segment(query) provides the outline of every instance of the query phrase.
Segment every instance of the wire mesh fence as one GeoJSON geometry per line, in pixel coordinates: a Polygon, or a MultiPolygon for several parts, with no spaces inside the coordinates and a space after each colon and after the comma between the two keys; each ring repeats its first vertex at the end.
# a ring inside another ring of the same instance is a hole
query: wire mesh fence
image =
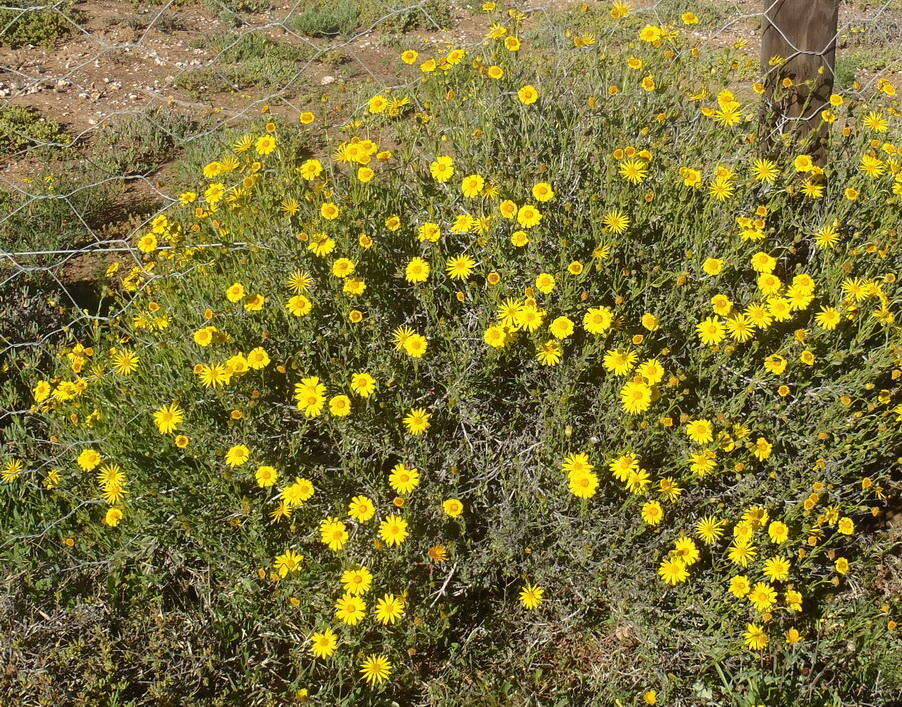
{"type": "MultiPolygon", "coordinates": [[[[176,212],[202,200],[218,169],[240,150],[252,155],[257,141],[277,133],[280,147],[298,161],[325,153],[331,135],[354,136],[374,94],[405,94],[419,116],[429,112],[412,89],[432,67],[422,62],[429,49],[471,48],[485,41],[488,24],[477,3],[452,0],[245,0],[80,1],[0,0],[0,381],[0,480],[15,505],[20,488],[64,499],[60,515],[39,514],[0,536],[0,552],[65,542],[72,518],[113,504],[69,490],[56,473],[86,448],[105,447],[110,439],[83,422],[97,411],[73,407],[78,438],[59,441],[45,423],[38,399],[51,393],[34,387],[62,367],[67,377],[51,379],[61,395],[84,378],[99,379],[161,341],[147,331],[167,327],[166,317],[147,306],[168,280],[191,277],[228,250],[243,251],[267,247],[250,234],[217,232],[216,219],[205,219],[208,231],[181,230],[176,212]],[[92,360],[91,342],[102,328],[106,368],[92,360]],[[416,48],[421,58],[401,59],[416,48]]],[[[603,55],[616,43],[632,47],[678,26],[682,40],[659,54],[674,76],[684,55],[708,57],[711,66],[741,65],[742,84],[724,86],[726,97],[698,93],[674,135],[696,145],[706,140],[706,117],[752,131],[767,151],[798,139],[800,124],[836,131],[831,100],[866,100],[875,91],[894,92],[902,66],[902,8],[897,1],[805,4],[837,11],[813,38],[805,34],[810,23],[784,24],[781,0],[630,3],[530,0],[515,23],[526,41],[540,36],[548,55],[575,47],[603,55]],[[615,24],[624,15],[636,22],[628,40],[615,24]],[[768,31],[780,41],[768,46],[768,31]]],[[[89,564],[107,570],[122,550],[99,551],[47,570],[52,574],[77,573],[89,564]]],[[[513,460],[539,445],[526,438],[504,440],[513,460]]],[[[736,369],[723,370],[775,399],[778,394],[736,369]]],[[[119,434],[143,414],[134,405],[119,416],[119,434]]],[[[452,582],[456,561],[430,605],[435,604],[452,582]]],[[[688,80],[675,91],[689,97],[695,90],[688,80]]],[[[814,151],[813,141],[793,145],[795,151],[814,151]]],[[[633,88],[645,73],[638,58],[633,88]]],[[[618,87],[592,86],[595,95],[618,87]]],[[[163,371],[142,354],[151,371],[163,371]]],[[[579,75],[557,74],[578,83],[579,75]]]]}
{"type": "MultiPolygon", "coordinates": [[[[0,426],[9,432],[5,452],[23,453],[22,446],[54,445],[30,424],[32,397],[29,381],[61,344],[78,340],[95,325],[127,314],[133,297],[159,277],[147,266],[139,241],[180,199],[180,190],[190,186],[189,169],[197,169],[210,152],[229,147],[241,126],[263,120],[289,127],[310,121],[330,127],[349,123],[378,89],[411,85],[419,74],[398,71],[400,50],[417,45],[465,46],[483,41],[485,29],[471,17],[480,8],[446,0],[337,2],[299,0],[280,6],[261,0],[169,0],[158,4],[21,0],[0,4],[0,133],[3,137],[0,208],[0,359],[6,383],[0,404],[0,426]],[[116,270],[130,274],[115,286],[108,276],[116,270]]],[[[761,60],[762,111],[778,114],[767,126],[770,140],[793,132],[793,125],[819,119],[831,92],[862,94],[901,71],[902,10],[891,0],[878,3],[818,3],[820,31],[811,32],[812,16],[787,16],[783,1],[680,4],[666,0],[655,3],[574,3],[565,0],[524,6],[532,24],[554,25],[561,39],[573,31],[564,11],[643,15],[652,26],[681,23],[694,40],[684,51],[729,49],[753,67],[761,60]],[[799,61],[811,59],[821,83],[790,103],[774,96],[800,78],[799,61]],[[836,29],[832,30],[831,7],[837,10],[836,29]],[[762,56],[776,46],[781,53],[762,56]]],[[[222,247],[217,242],[192,243],[187,234],[180,242],[160,249],[222,247]]],[[[610,37],[571,38],[604,47],[610,37]]]]}
{"type": "MultiPolygon", "coordinates": [[[[128,311],[134,296],[154,280],[135,241],[178,201],[177,179],[168,179],[167,171],[194,150],[201,154],[228,144],[232,129],[266,116],[284,123],[297,122],[300,114],[318,112],[323,89],[339,87],[356,78],[372,85],[383,78],[373,72],[393,50],[370,45],[373,35],[448,31],[456,9],[449,3],[426,0],[416,2],[322,3],[300,0],[277,8],[261,2],[73,3],[69,0],[41,3],[29,1],[0,5],[0,86],[3,144],[0,204],[0,358],[8,381],[0,408],[0,427],[27,426],[30,398],[27,380],[56,346],[128,311]],[[104,276],[119,268],[129,269],[141,283],[111,291],[104,276]]],[[[12,436],[36,445],[48,442],[28,433],[12,436]]],[[[220,244],[181,242],[178,247],[212,248],[220,244]]]]}

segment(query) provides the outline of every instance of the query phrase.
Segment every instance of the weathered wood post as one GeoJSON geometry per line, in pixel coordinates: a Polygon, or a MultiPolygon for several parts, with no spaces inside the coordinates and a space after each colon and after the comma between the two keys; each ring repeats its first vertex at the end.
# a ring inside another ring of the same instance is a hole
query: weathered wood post
{"type": "Polygon", "coordinates": [[[824,157],[823,135],[826,125],[821,119],[820,113],[833,91],[839,0],[765,0],[762,31],[761,54],[765,104],[762,109],[762,141],[767,149],[779,148],[787,134],[795,149],[801,148],[820,161],[824,157]]]}

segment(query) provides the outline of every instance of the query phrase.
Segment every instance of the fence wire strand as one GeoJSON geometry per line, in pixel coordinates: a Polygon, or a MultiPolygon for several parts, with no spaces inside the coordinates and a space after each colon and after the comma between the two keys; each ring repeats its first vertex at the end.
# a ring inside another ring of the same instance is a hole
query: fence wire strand
{"type": "MultiPolygon", "coordinates": [[[[19,140],[19,146],[2,145],[0,156],[0,366],[5,372],[28,364],[22,352],[44,350],[102,321],[109,321],[127,312],[135,297],[160,276],[152,274],[119,306],[108,312],[90,311],[83,297],[83,277],[72,274],[73,265],[88,260],[96,266],[112,259],[142,268],[142,254],[135,245],[136,236],[179,201],[156,177],[165,159],[140,169],[104,174],[105,167],[90,147],[130,119],[143,121],[148,139],[160,136],[175,155],[259,118],[264,108],[296,116],[309,108],[310,86],[327,85],[348,64],[374,85],[387,83],[373,65],[373,38],[382,31],[396,37],[398,22],[417,25],[417,40],[472,45],[483,41],[483,29],[469,38],[456,31],[455,22],[468,14],[464,5],[450,0],[403,2],[339,36],[314,38],[301,31],[299,18],[318,5],[310,0],[292,0],[281,7],[260,12],[242,12],[238,5],[259,9],[269,3],[220,0],[168,0],[141,10],[147,3],[75,3],[71,1],[0,3],[0,112],[30,108],[41,112],[38,124],[46,128],[52,119],[61,124],[65,133],[36,133],[13,127],[6,128],[6,141],[19,140]],[[83,204],[101,192],[141,187],[153,208],[132,210],[125,232],[112,236],[83,204]],[[52,203],[65,206],[59,241],[23,240],[13,233],[37,206],[52,203]],[[238,80],[235,57],[249,41],[284,54],[263,55],[263,69],[280,70],[280,76],[261,76],[260,86],[238,80]],[[24,24],[58,25],[61,38],[50,46],[11,48],[2,40],[24,24]],[[98,79],[98,71],[115,65],[124,55],[134,66],[132,90],[111,76],[98,79]],[[75,112],[85,100],[93,116],[82,125],[67,125],[67,116],[53,114],[62,103],[75,112]],[[209,24],[194,46],[186,46],[182,28],[188,20],[209,24]],[[100,100],[119,90],[135,106],[121,107],[100,100]],[[69,184],[64,171],[75,166],[95,175],[69,184]],[[130,27],[136,35],[126,41],[110,41],[104,31],[121,32],[130,27]],[[157,71],[144,74],[143,61],[170,73],[161,77],[157,71]],[[197,91],[179,88],[203,77],[197,91]],[[450,7],[448,16],[437,17],[435,8],[450,7]],[[42,100],[48,94],[69,97],[63,101],[42,100]],[[63,153],[67,159],[55,162],[47,154],[63,153]],[[183,49],[181,59],[169,55],[169,49],[183,49]],[[116,13],[130,13],[132,25],[116,13]],[[213,96],[201,101],[205,89],[213,96]],[[109,26],[97,29],[105,17],[109,26]],[[202,111],[204,120],[193,120],[202,111]]],[[[784,63],[804,55],[824,57],[837,46],[840,58],[846,46],[867,44],[892,50],[902,42],[902,17],[887,0],[863,11],[849,2],[840,4],[838,29],[820,49],[797,46],[783,27],[773,26],[791,50],[784,63]]],[[[698,46],[715,48],[738,43],[753,51],[760,43],[761,27],[784,0],[756,3],[735,0],[716,4],[722,18],[710,32],[694,31],[698,46]]],[[[0,430],[11,424],[25,425],[31,413],[28,400],[13,392],[0,398],[0,430]]],[[[525,10],[548,19],[556,12],[584,4],[567,0],[538,0],[525,10]]],[[[902,64],[892,59],[885,69],[862,77],[858,88],[843,88],[845,94],[868,91],[881,76],[900,73],[902,64]]],[[[671,0],[634,6],[632,10],[660,23],[671,0]]],[[[780,132],[793,122],[808,120],[817,113],[804,112],[797,116],[782,116],[773,131],[780,132]]],[[[181,244],[177,247],[224,248],[224,243],[181,244]]],[[[38,432],[26,439],[36,445],[47,443],[38,432]]],[[[41,466],[50,466],[69,446],[41,466]]],[[[227,246],[239,249],[250,244],[239,242],[227,246]]],[[[410,87],[414,80],[391,87],[410,87]]]]}

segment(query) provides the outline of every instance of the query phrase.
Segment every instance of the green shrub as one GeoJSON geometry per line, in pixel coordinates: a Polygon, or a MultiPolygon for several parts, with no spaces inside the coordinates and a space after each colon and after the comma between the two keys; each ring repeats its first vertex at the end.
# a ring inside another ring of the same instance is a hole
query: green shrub
{"type": "Polygon", "coordinates": [[[871,47],[850,49],[839,53],[836,60],[835,75],[835,83],[837,88],[846,90],[853,88],[853,84],[856,79],[864,80],[868,75],[888,70],[902,61],[902,48],[896,47],[871,47]]]}
{"type": "Polygon", "coordinates": [[[4,451],[0,511],[14,540],[2,547],[4,619],[17,669],[0,676],[10,701],[33,699],[279,703],[307,694],[326,704],[622,704],[658,700],[680,704],[892,704],[902,690],[898,537],[886,518],[897,498],[902,347],[898,330],[899,120],[890,88],[845,98],[827,142],[830,162],[818,169],[802,145],[766,158],[757,148],[757,103],[737,97],[753,62],[730,50],[694,53],[691,33],[640,34],[648,15],[595,25],[579,14],[570,32],[536,32],[530,43],[507,14],[491,14],[488,22],[508,22],[505,35],[470,48],[414,56],[408,89],[386,90],[321,143],[319,122],[291,130],[268,118],[241,135],[217,135],[188,153],[195,179],[176,205],[136,233],[132,261],[104,282],[117,295],[108,320],[78,332],[26,386],[41,445],[18,433],[4,451]],[[335,615],[348,573],[363,565],[373,574],[360,624],[335,615]],[[362,662],[375,654],[392,662],[389,681],[373,688],[361,681],[362,662]],[[340,639],[333,657],[313,658],[310,640],[329,627],[340,639]],[[377,608],[389,593],[404,600],[404,617],[383,625],[377,608]],[[410,535],[393,545],[389,519],[404,520],[410,535]],[[358,513],[360,495],[373,501],[376,516],[358,513]],[[362,372],[375,381],[373,392],[359,385],[362,372]]]}
{"type": "MultiPolygon", "coordinates": [[[[80,158],[76,161],[54,163],[55,168],[64,167],[66,172],[60,176],[45,172],[27,180],[24,191],[8,193],[0,206],[0,247],[9,251],[55,250],[79,247],[96,240],[96,235],[107,222],[124,187],[122,180],[103,173],[91,161],[80,158]]],[[[51,264],[55,259],[45,259],[29,263],[36,267],[51,264]]]]}
{"type": "Polygon", "coordinates": [[[8,105],[0,108],[0,154],[11,155],[25,151],[37,150],[42,154],[46,155],[61,146],[66,146],[71,142],[71,138],[60,124],[43,116],[39,111],[33,108],[8,105]]]}
{"type": "Polygon", "coordinates": [[[196,133],[198,126],[197,122],[181,114],[161,109],[153,109],[136,115],[129,116],[99,131],[93,146],[93,164],[111,176],[128,176],[152,172],[163,164],[174,160],[178,157],[183,141],[196,133]]]}
{"type": "Polygon", "coordinates": [[[247,24],[247,13],[253,13],[264,12],[272,8],[273,4],[268,0],[205,0],[204,3],[209,11],[221,22],[229,26],[240,27],[247,24]]]}
{"type": "Polygon", "coordinates": [[[297,77],[304,63],[315,57],[314,47],[298,46],[271,39],[257,32],[239,33],[222,33],[201,41],[198,45],[217,53],[208,64],[200,68],[187,71],[177,77],[176,84],[180,87],[199,94],[206,90],[222,91],[241,90],[255,86],[282,87],[297,77]]]}
{"type": "Polygon", "coordinates": [[[264,12],[272,7],[272,2],[269,0],[205,0],[206,4],[211,12],[218,13],[228,12],[229,13],[259,13],[264,12]]]}
{"type": "Polygon", "coordinates": [[[329,37],[352,34],[356,31],[373,28],[381,32],[405,32],[415,29],[438,30],[450,27],[452,18],[451,5],[447,0],[429,0],[417,6],[413,3],[405,3],[400,0],[375,0],[361,3],[354,0],[317,0],[314,4],[289,20],[290,26],[303,34],[313,37],[329,37]]]}
{"type": "Polygon", "coordinates": [[[401,0],[382,0],[361,5],[359,25],[362,29],[368,29],[372,26],[376,26],[377,31],[387,31],[406,32],[417,29],[435,31],[449,28],[452,23],[452,3],[448,0],[428,0],[414,7],[415,3],[405,2],[401,0]]]}
{"type": "Polygon", "coordinates": [[[15,48],[30,44],[50,46],[71,34],[74,29],[77,16],[72,12],[73,0],[59,0],[55,2],[35,3],[30,0],[7,0],[0,12],[0,44],[15,48]]]}
{"type": "Polygon", "coordinates": [[[360,7],[356,0],[317,0],[311,5],[289,20],[289,25],[294,29],[308,36],[315,37],[326,37],[350,34],[357,28],[360,14],[360,7]]]}

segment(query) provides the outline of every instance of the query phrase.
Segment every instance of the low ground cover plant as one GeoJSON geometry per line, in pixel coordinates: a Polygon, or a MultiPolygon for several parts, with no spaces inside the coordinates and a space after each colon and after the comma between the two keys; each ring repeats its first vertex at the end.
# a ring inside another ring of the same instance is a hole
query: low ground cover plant
{"type": "MultiPolygon", "coordinates": [[[[488,37],[477,46],[401,55],[410,83],[369,97],[352,122],[325,130],[330,116],[312,110],[290,125],[266,118],[213,155],[173,208],[155,218],[134,242],[141,263],[115,262],[106,271],[106,314],[89,333],[69,341],[31,382],[31,422],[43,443],[14,438],[3,462],[2,509],[15,539],[3,548],[11,610],[47,613],[54,629],[10,648],[20,666],[39,649],[54,687],[85,698],[114,693],[120,700],[295,697],[335,701],[547,702],[882,703],[898,697],[902,680],[896,624],[900,579],[886,516],[897,491],[902,350],[896,318],[899,211],[902,190],[897,91],[888,78],[832,99],[823,113],[829,159],[818,164],[805,144],[762,150],[754,67],[735,50],[699,51],[691,12],[652,25],[617,2],[609,12],[578,16],[551,42],[522,30],[523,13],[487,3],[488,37]]],[[[3,677],[8,690],[35,690],[37,672],[24,668],[3,677]]]]}
{"type": "Polygon", "coordinates": [[[9,0],[0,10],[0,46],[16,48],[28,45],[50,46],[71,34],[77,26],[76,21],[79,16],[73,9],[75,3],[68,0],[60,0],[44,3],[32,3],[27,0],[9,0]]]}

